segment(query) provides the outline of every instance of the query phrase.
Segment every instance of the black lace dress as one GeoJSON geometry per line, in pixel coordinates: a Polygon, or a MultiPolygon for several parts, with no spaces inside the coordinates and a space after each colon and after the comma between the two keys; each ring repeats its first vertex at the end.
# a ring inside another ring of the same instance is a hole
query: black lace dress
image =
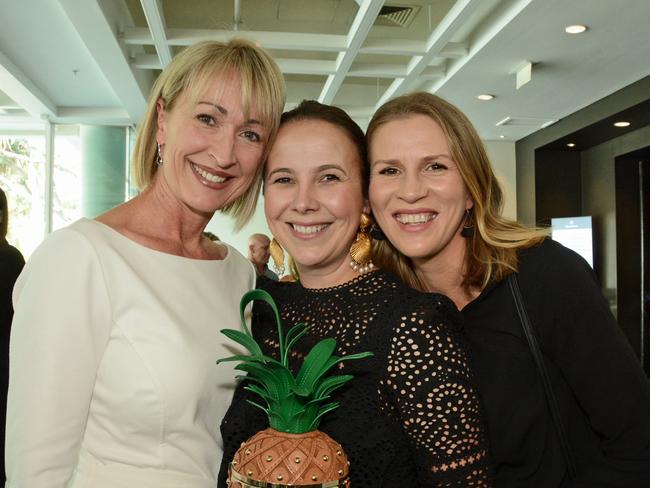
{"type": "MultiPolygon", "coordinates": [[[[338,356],[372,350],[375,357],[343,363],[340,372],[355,375],[354,379],[334,395],[341,406],[325,416],[318,428],[340,442],[351,461],[351,481],[354,488],[443,487],[491,487],[486,437],[475,386],[466,351],[459,329],[459,315],[453,303],[443,295],[419,293],[406,287],[389,273],[380,270],[359,277],[343,285],[325,289],[305,289],[299,284],[277,282],[261,277],[257,286],[267,290],[275,299],[280,309],[284,330],[298,323],[311,325],[310,333],[297,344],[290,361],[294,367],[317,341],[327,337],[336,338],[338,356]]],[[[218,484],[224,488],[228,463],[242,442],[268,425],[263,413],[245,401],[254,396],[241,388],[240,384],[221,426],[225,451],[218,484]]],[[[277,357],[278,341],[276,326],[269,306],[259,303],[253,308],[253,334],[265,353],[277,357]]]]}

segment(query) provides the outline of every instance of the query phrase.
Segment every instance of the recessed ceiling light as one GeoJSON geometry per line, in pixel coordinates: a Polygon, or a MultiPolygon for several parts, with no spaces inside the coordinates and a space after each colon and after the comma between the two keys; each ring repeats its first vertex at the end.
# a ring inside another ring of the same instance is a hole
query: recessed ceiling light
{"type": "Polygon", "coordinates": [[[499,138],[504,139],[505,137],[505,135],[500,135],[499,138]]]}
{"type": "Polygon", "coordinates": [[[570,25],[566,27],[565,28],[565,32],[569,34],[579,34],[584,32],[587,30],[587,26],[583,25],[575,24],[577,25],[570,25]]]}
{"type": "Polygon", "coordinates": [[[575,147],[576,145],[575,143],[571,142],[566,144],[568,145],[567,146],[571,148],[575,147]]]}
{"type": "Polygon", "coordinates": [[[614,126],[619,127],[627,127],[631,125],[630,122],[624,121],[619,121],[614,123],[614,126]]]}
{"type": "Polygon", "coordinates": [[[483,101],[487,101],[491,100],[495,98],[494,95],[488,94],[481,94],[477,96],[478,99],[483,101]]]}

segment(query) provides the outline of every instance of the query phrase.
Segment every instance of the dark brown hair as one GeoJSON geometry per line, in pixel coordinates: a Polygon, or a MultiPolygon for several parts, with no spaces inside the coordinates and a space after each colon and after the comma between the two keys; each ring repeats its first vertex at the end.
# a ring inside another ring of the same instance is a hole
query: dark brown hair
{"type": "MultiPolygon", "coordinates": [[[[283,113],[280,122],[280,127],[290,123],[309,120],[320,121],[326,122],[340,129],[346,135],[356,148],[359,156],[361,181],[361,189],[364,199],[367,199],[367,195],[369,183],[370,169],[367,154],[366,138],[363,131],[353,119],[343,110],[337,107],[320,103],[314,100],[303,100],[298,106],[291,110],[283,113]]],[[[288,259],[290,273],[295,280],[299,279],[298,271],[293,259],[289,254],[288,259]]]]}
{"type": "Polygon", "coordinates": [[[353,119],[343,110],[334,106],[322,104],[314,100],[303,100],[297,107],[284,113],[281,118],[280,127],[292,122],[307,120],[314,120],[326,122],[342,130],[357,149],[361,164],[362,191],[365,199],[367,197],[367,191],[369,183],[369,176],[370,172],[367,154],[366,139],[363,131],[353,119]]]}

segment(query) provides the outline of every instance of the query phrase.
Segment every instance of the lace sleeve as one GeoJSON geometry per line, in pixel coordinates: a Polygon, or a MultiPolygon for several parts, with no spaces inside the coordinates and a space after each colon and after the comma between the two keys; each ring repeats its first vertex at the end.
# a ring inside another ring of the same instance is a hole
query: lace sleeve
{"type": "Polygon", "coordinates": [[[384,382],[390,411],[397,415],[415,450],[420,470],[419,474],[421,486],[458,487],[492,487],[488,455],[487,438],[467,353],[460,335],[452,322],[456,311],[454,306],[443,297],[435,297],[435,303],[428,302],[399,315],[395,330],[390,341],[386,376],[384,382]]]}

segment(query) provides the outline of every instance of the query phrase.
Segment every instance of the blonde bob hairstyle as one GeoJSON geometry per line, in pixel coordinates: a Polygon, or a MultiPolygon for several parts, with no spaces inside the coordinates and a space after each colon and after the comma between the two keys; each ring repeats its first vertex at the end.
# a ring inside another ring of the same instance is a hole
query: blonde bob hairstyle
{"type": "MultiPolygon", "coordinates": [[[[491,166],[483,144],[470,121],[458,108],[439,97],[425,92],[415,92],[391,100],[382,105],[373,116],[367,130],[366,137],[369,148],[376,130],[383,124],[417,114],[428,116],[442,128],[448,142],[451,158],[457,165],[465,185],[475,205],[469,214],[475,230],[472,236],[466,239],[467,247],[462,285],[466,291],[484,288],[491,280],[499,281],[518,269],[518,250],[538,244],[546,238],[548,231],[540,228],[527,228],[514,221],[502,217],[503,194],[491,166]]],[[[424,289],[423,283],[409,259],[400,254],[389,241],[376,241],[374,259],[377,264],[394,272],[406,283],[415,288],[424,289]]]]}
{"type": "Polygon", "coordinates": [[[252,185],[244,194],[220,210],[234,217],[236,229],[242,228],[254,213],[260,188],[263,163],[276,134],[285,102],[285,86],[283,76],[275,62],[267,52],[245,39],[233,39],[228,42],[205,41],[190,46],[174,57],[157,79],[150,93],[144,119],[139,130],[132,157],[132,170],[134,182],[141,191],[150,185],[157,170],[157,101],[162,100],[166,111],[172,110],[180,95],[187,95],[192,103],[196,103],[216,78],[238,77],[241,84],[241,97],[246,119],[252,103],[259,112],[260,123],[268,130],[268,139],[252,185]]]}

